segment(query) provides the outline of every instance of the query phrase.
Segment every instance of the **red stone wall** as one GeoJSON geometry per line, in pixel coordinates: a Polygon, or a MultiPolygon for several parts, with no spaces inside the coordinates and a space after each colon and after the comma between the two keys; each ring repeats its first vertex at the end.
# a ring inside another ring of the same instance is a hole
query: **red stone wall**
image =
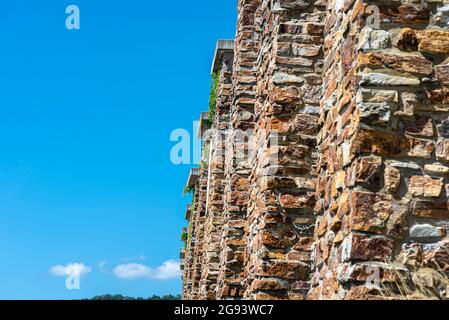
{"type": "Polygon", "coordinates": [[[234,62],[232,78],[232,103],[230,111],[230,129],[226,137],[225,192],[224,214],[225,218],[221,244],[221,265],[217,295],[217,299],[238,299],[242,298],[244,290],[243,280],[244,254],[246,242],[244,228],[246,222],[247,208],[249,200],[249,184],[248,179],[252,169],[252,165],[248,160],[249,145],[247,140],[240,139],[243,133],[254,128],[254,109],[256,85],[256,64],[257,52],[259,47],[258,38],[259,31],[255,22],[259,19],[257,9],[261,0],[238,0],[238,18],[234,54],[234,62]]]}
{"type": "Polygon", "coordinates": [[[183,279],[184,298],[192,299],[449,299],[449,292],[449,4],[449,0],[328,0],[239,0],[237,31],[232,68],[221,69],[217,115],[213,125],[216,133],[204,142],[212,147],[210,167],[203,167],[196,187],[194,211],[191,216],[183,279]],[[250,139],[240,140],[244,131],[250,139]]]}
{"type": "Polygon", "coordinates": [[[245,299],[304,299],[309,286],[310,274],[311,247],[313,240],[314,214],[313,216],[315,183],[316,143],[321,85],[322,47],[322,34],[324,18],[324,7],[322,1],[263,1],[259,8],[260,12],[261,43],[257,61],[256,124],[254,135],[255,148],[251,178],[251,196],[247,214],[245,279],[246,283],[245,299]]]}
{"type": "Polygon", "coordinates": [[[208,170],[208,191],[206,202],[206,207],[205,234],[204,241],[205,249],[201,285],[200,298],[205,299],[212,300],[217,298],[217,292],[218,278],[220,274],[221,264],[220,262],[223,227],[225,220],[224,211],[225,183],[225,149],[226,137],[229,131],[230,123],[229,124],[231,101],[232,77],[233,52],[226,52],[219,59],[219,76],[217,88],[217,95],[216,112],[212,130],[209,131],[211,144],[204,150],[210,154],[205,156],[210,157],[205,164],[208,170]]]}
{"type": "Polygon", "coordinates": [[[323,96],[321,102],[321,131],[318,137],[320,156],[318,164],[319,180],[316,193],[318,218],[315,235],[315,271],[313,288],[309,294],[309,299],[363,299],[386,298],[447,298],[449,262],[449,243],[446,236],[449,222],[448,197],[448,170],[445,125],[449,115],[447,79],[446,71],[449,54],[449,32],[435,20],[439,8],[444,1],[428,1],[425,7],[417,1],[328,1],[325,34],[325,61],[323,71],[323,96]],[[378,29],[367,26],[372,12],[369,5],[376,5],[380,14],[378,29]]]}

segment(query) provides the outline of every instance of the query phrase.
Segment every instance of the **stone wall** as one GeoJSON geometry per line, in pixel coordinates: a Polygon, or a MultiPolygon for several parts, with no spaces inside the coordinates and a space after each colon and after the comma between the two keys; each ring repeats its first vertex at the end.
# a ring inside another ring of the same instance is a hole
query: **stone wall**
{"type": "Polygon", "coordinates": [[[209,159],[204,165],[208,167],[208,187],[206,203],[205,240],[205,259],[203,262],[202,284],[200,298],[205,299],[215,299],[217,294],[218,277],[220,273],[221,266],[220,262],[221,246],[224,218],[225,176],[225,149],[226,135],[229,129],[229,119],[231,102],[233,51],[232,49],[225,49],[226,43],[219,43],[217,47],[216,65],[213,70],[218,76],[216,110],[213,125],[214,130],[205,133],[210,136],[210,143],[208,148],[204,149],[205,153],[209,153],[209,159]]]}
{"type": "Polygon", "coordinates": [[[449,0],[394,0],[390,1],[334,0],[238,0],[237,32],[233,51],[229,42],[218,42],[212,71],[219,72],[217,107],[211,130],[203,135],[203,163],[195,180],[189,179],[189,186],[194,189],[194,203],[190,216],[183,268],[183,296],[188,299],[449,299],[449,200],[449,0]]]}
{"type": "Polygon", "coordinates": [[[254,109],[256,85],[256,68],[255,64],[259,45],[258,40],[258,30],[256,25],[259,0],[238,0],[238,13],[237,32],[234,50],[234,63],[232,77],[232,102],[230,110],[230,127],[226,139],[226,149],[225,174],[226,178],[224,211],[225,219],[221,245],[221,268],[217,298],[222,299],[241,299],[244,291],[243,281],[245,241],[245,229],[247,207],[249,200],[249,176],[252,170],[252,166],[247,157],[250,147],[247,140],[242,138],[245,132],[254,128],[254,109]]]}
{"type": "Polygon", "coordinates": [[[260,48],[257,59],[257,84],[255,112],[256,120],[254,139],[253,169],[250,180],[251,192],[250,202],[247,213],[245,278],[246,282],[245,299],[304,299],[309,286],[311,250],[313,239],[314,216],[313,211],[314,205],[316,148],[321,83],[322,49],[322,34],[324,18],[324,8],[322,1],[274,1],[264,0],[260,6],[260,48]]]}
{"type": "Polygon", "coordinates": [[[447,273],[449,269],[449,243],[446,237],[449,222],[448,199],[448,154],[445,125],[448,120],[447,77],[449,50],[449,33],[446,24],[436,19],[437,8],[446,1],[427,1],[425,7],[418,1],[329,1],[326,14],[325,43],[324,83],[321,104],[321,131],[318,137],[320,156],[318,165],[319,179],[316,195],[318,200],[316,212],[319,216],[316,229],[314,286],[308,297],[312,299],[364,299],[378,297],[410,298],[431,295],[440,298],[447,297],[447,273]],[[379,30],[366,25],[373,4],[380,9],[379,30]],[[374,274],[380,278],[381,291],[366,283],[374,274]],[[439,288],[440,277],[446,280],[439,288]]]}
{"type": "MultiPolygon", "coordinates": [[[[202,273],[204,250],[204,227],[206,212],[205,206],[207,195],[207,172],[203,167],[199,170],[192,171],[190,177],[193,178],[194,182],[191,186],[193,189],[192,193],[194,198],[188,231],[188,236],[186,240],[186,260],[184,269],[183,281],[188,284],[188,290],[184,290],[184,297],[189,300],[200,299],[200,286],[202,273]]],[[[209,142],[205,141],[206,146],[209,142]]]]}

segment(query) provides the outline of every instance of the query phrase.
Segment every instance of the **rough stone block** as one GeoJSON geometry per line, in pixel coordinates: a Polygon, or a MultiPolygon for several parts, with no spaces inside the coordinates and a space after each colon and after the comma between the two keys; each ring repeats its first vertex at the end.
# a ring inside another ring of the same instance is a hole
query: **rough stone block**
{"type": "Polygon", "coordinates": [[[433,226],[429,224],[418,224],[413,226],[410,230],[410,238],[419,240],[426,239],[432,239],[445,237],[446,233],[445,229],[438,227],[433,226]]]}
{"type": "Polygon", "coordinates": [[[443,187],[443,178],[437,179],[426,176],[413,176],[410,180],[409,191],[412,196],[436,197],[439,197],[442,191],[443,187]]]}
{"type": "Polygon", "coordinates": [[[398,54],[393,51],[391,52],[372,52],[359,55],[359,67],[368,67],[373,69],[382,68],[390,69],[401,73],[412,74],[423,76],[430,76],[433,72],[433,63],[421,55],[417,54],[413,55],[398,54]]]}
{"type": "Polygon", "coordinates": [[[360,130],[352,142],[351,149],[352,154],[363,153],[370,153],[378,155],[393,156],[402,154],[406,153],[410,149],[405,138],[394,133],[378,131],[364,130],[360,130]]]}
{"type": "Polygon", "coordinates": [[[265,262],[261,267],[256,270],[256,274],[260,276],[267,277],[273,277],[285,279],[293,279],[298,280],[303,279],[303,280],[307,279],[310,268],[308,264],[302,262],[282,261],[265,262]]]}
{"type": "Polygon", "coordinates": [[[438,80],[441,84],[445,85],[449,85],[449,63],[446,64],[435,66],[435,73],[438,80]]]}
{"type": "Polygon", "coordinates": [[[355,169],[355,181],[358,183],[366,183],[375,186],[380,185],[381,177],[382,157],[371,156],[369,157],[362,157],[357,163],[355,169]]]}
{"type": "Polygon", "coordinates": [[[441,219],[449,219],[449,210],[447,201],[431,200],[415,200],[412,205],[412,214],[418,217],[424,218],[441,219]]]}
{"type": "Polygon", "coordinates": [[[436,155],[438,160],[446,162],[449,162],[449,140],[441,140],[437,142],[436,149],[436,155]]]}
{"type": "Polygon", "coordinates": [[[434,128],[432,118],[428,116],[424,116],[420,115],[422,116],[416,116],[414,120],[412,121],[406,121],[405,124],[405,130],[406,134],[413,136],[430,138],[434,136],[434,128]]]}
{"type": "Polygon", "coordinates": [[[400,186],[401,180],[401,175],[400,170],[397,169],[393,167],[387,167],[385,170],[385,178],[384,176],[385,184],[385,188],[389,191],[394,193],[397,192],[400,186]]]}
{"type": "Polygon", "coordinates": [[[352,217],[352,230],[369,232],[382,233],[390,216],[393,212],[392,207],[392,197],[389,195],[357,191],[352,192],[352,209],[351,213],[352,217]]]}
{"type": "Polygon", "coordinates": [[[345,239],[342,245],[343,249],[342,257],[342,261],[358,260],[365,261],[379,261],[386,262],[391,260],[393,254],[394,246],[394,241],[389,239],[385,237],[379,236],[371,237],[363,235],[352,235],[345,239]]]}

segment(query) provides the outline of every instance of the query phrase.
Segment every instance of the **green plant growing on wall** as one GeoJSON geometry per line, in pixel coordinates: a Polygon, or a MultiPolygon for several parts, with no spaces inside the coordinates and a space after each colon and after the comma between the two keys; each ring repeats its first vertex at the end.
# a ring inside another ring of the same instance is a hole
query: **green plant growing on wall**
{"type": "Polygon", "coordinates": [[[188,240],[184,243],[185,245],[185,249],[189,248],[188,247],[188,244],[192,243],[191,242],[191,233],[189,232],[187,239],[188,240]]]}
{"type": "Polygon", "coordinates": [[[209,103],[209,124],[212,124],[215,118],[217,101],[217,92],[220,73],[219,71],[212,73],[211,85],[211,89],[209,103]]]}
{"type": "Polygon", "coordinates": [[[192,194],[194,191],[194,187],[189,186],[185,186],[184,190],[183,191],[183,195],[185,196],[189,194],[192,194]]]}
{"type": "Polygon", "coordinates": [[[202,158],[200,167],[206,170],[208,169],[210,153],[210,149],[211,149],[210,143],[209,143],[204,146],[202,154],[202,158]]]}
{"type": "Polygon", "coordinates": [[[185,243],[185,248],[186,250],[189,243],[190,245],[191,240],[192,228],[193,226],[192,221],[192,217],[194,217],[194,213],[196,209],[196,194],[195,189],[193,189],[192,194],[192,201],[191,214],[189,222],[187,238],[187,240],[185,243]]]}

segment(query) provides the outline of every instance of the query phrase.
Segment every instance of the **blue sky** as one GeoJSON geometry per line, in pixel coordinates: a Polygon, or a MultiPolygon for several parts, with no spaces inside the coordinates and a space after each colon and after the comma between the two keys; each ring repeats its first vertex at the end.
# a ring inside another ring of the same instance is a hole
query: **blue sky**
{"type": "Polygon", "coordinates": [[[232,0],[164,1],[132,0],[123,1],[87,0],[58,1],[50,0],[4,1],[0,13],[0,299],[78,299],[106,293],[143,296],[181,293],[181,278],[163,279],[158,276],[165,261],[179,260],[180,235],[187,198],[181,197],[189,166],[174,166],[170,161],[170,132],[177,128],[192,128],[192,123],[208,105],[210,70],[216,39],[231,38],[235,35],[236,5],[232,0]],[[80,290],[66,290],[65,278],[52,275],[49,268],[82,262],[91,271],[82,277],[80,290]],[[79,5],[81,13],[81,30],[69,31],[65,28],[65,8],[71,4],[79,5]],[[134,262],[146,276],[136,279],[120,279],[113,269],[134,262]]]}

